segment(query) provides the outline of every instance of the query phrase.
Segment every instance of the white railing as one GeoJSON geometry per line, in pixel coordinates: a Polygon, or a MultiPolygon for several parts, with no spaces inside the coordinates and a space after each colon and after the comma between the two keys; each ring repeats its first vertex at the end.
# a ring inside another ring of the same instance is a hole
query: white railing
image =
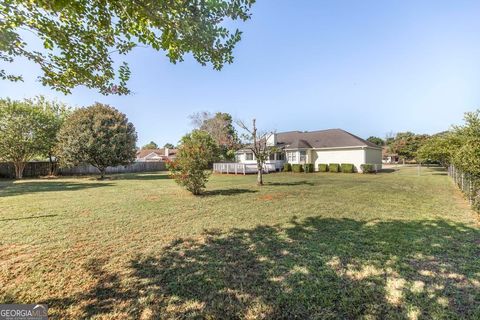
{"type": "MultiPolygon", "coordinates": [[[[242,174],[244,175],[248,173],[258,173],[257,164],[251,163],[253,164],[237,163],[213,163],[213,171],[218,173],[237,174],[242,174]]],[[[275,172],[276,170],[275,165],[270,163],[263,164],[263,172],[266,173],[275,172]]]]}

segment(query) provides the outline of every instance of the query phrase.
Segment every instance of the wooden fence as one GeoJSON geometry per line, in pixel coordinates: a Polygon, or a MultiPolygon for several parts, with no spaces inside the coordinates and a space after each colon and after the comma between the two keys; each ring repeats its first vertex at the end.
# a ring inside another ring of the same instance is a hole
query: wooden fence
{"type": "MultiPolygon", "coordinates": [[[[137,162],[124,166],[108,167],[106,171],[107,174],[120,173],[147,172],[152,171],[162,171],[166,170],[165,162],[157,161],[153,162],[137,162]]],[[[50,162],[28,162],[24,171],[24,177],[35,177],[48,175],[50,171],[50,162]]],[[[99,171],[94,167],[90,165],[80,165],[75,167],[65,168],[56,168],[56,172],[61,175],[92,175],[99,174],[99,171]]],[[[6,162],[0,164],[0,177],[5,178],[14,178],[15,174],[13,163],[4,163],[6,162]]]]}

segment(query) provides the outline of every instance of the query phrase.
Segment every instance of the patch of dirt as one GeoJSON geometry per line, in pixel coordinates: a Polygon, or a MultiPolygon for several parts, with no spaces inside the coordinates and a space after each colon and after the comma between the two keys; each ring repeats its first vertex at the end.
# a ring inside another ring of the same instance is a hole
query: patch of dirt
{"type": "Polygon", "coordinates": [[[278,200],[287,197],[287,194],[283,193],[277,193],[273,194],[265,194],[258,197],[257,199],[261,201],[269,201],[278,200]]]}
{"type": "Polygon", "coordinates": [[[147,195],[144,199],[147,201],[157,201],[161,198],[157,195],[147,195]]]}
{"type": "Polygon", "coordinates": [[[85,209],[80,212],[80,216],[88,216],[92,214],[92,211],[88,209],[85,209]]]}

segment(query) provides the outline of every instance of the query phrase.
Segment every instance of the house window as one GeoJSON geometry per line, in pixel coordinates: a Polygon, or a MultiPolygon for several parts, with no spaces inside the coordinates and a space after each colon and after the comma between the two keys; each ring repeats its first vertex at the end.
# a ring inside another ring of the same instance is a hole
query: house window
{"type": "Polygon", "coordinates": [[[277,160],[285,160],[284,154],[280,152],[278,153],[277,154],[277,160]]]}
{"type": "Polygon", "coordinates": [[[306,162],[306,151],[300,151],[300,162],[306,162]]]}
{"type": "Polygon", "coordinates": [[[253,160],[253,153],[245,153],[245,158],[248,162],[248,160],[253,160]]]}
{"type": "Polygon", "coordinates": [[[270,153],[269,156],[269,160],[275,160],[275,153],[270,153]]]}
{"type": "Polygon", "coordinates": [[[296,152],[287,152],[287,156],[288,162],[296,162],[296,152]]]}

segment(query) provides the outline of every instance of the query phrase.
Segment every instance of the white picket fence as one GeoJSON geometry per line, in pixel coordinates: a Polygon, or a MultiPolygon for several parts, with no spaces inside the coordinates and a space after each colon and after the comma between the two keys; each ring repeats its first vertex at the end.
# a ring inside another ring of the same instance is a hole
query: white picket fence
{"type": "MultiPolygon", "coordinates": [[[[213,163],[213,171],[218,173],[235,174],[243,174],[243,175],[251,173],[258,173],[257,165],[253,163],[252,164],[238,163],[213,163]]],[[[275,164],[271,163],[267,163],[263,165],[263,172],[265,173],[276,172],[275,164]]]]}

